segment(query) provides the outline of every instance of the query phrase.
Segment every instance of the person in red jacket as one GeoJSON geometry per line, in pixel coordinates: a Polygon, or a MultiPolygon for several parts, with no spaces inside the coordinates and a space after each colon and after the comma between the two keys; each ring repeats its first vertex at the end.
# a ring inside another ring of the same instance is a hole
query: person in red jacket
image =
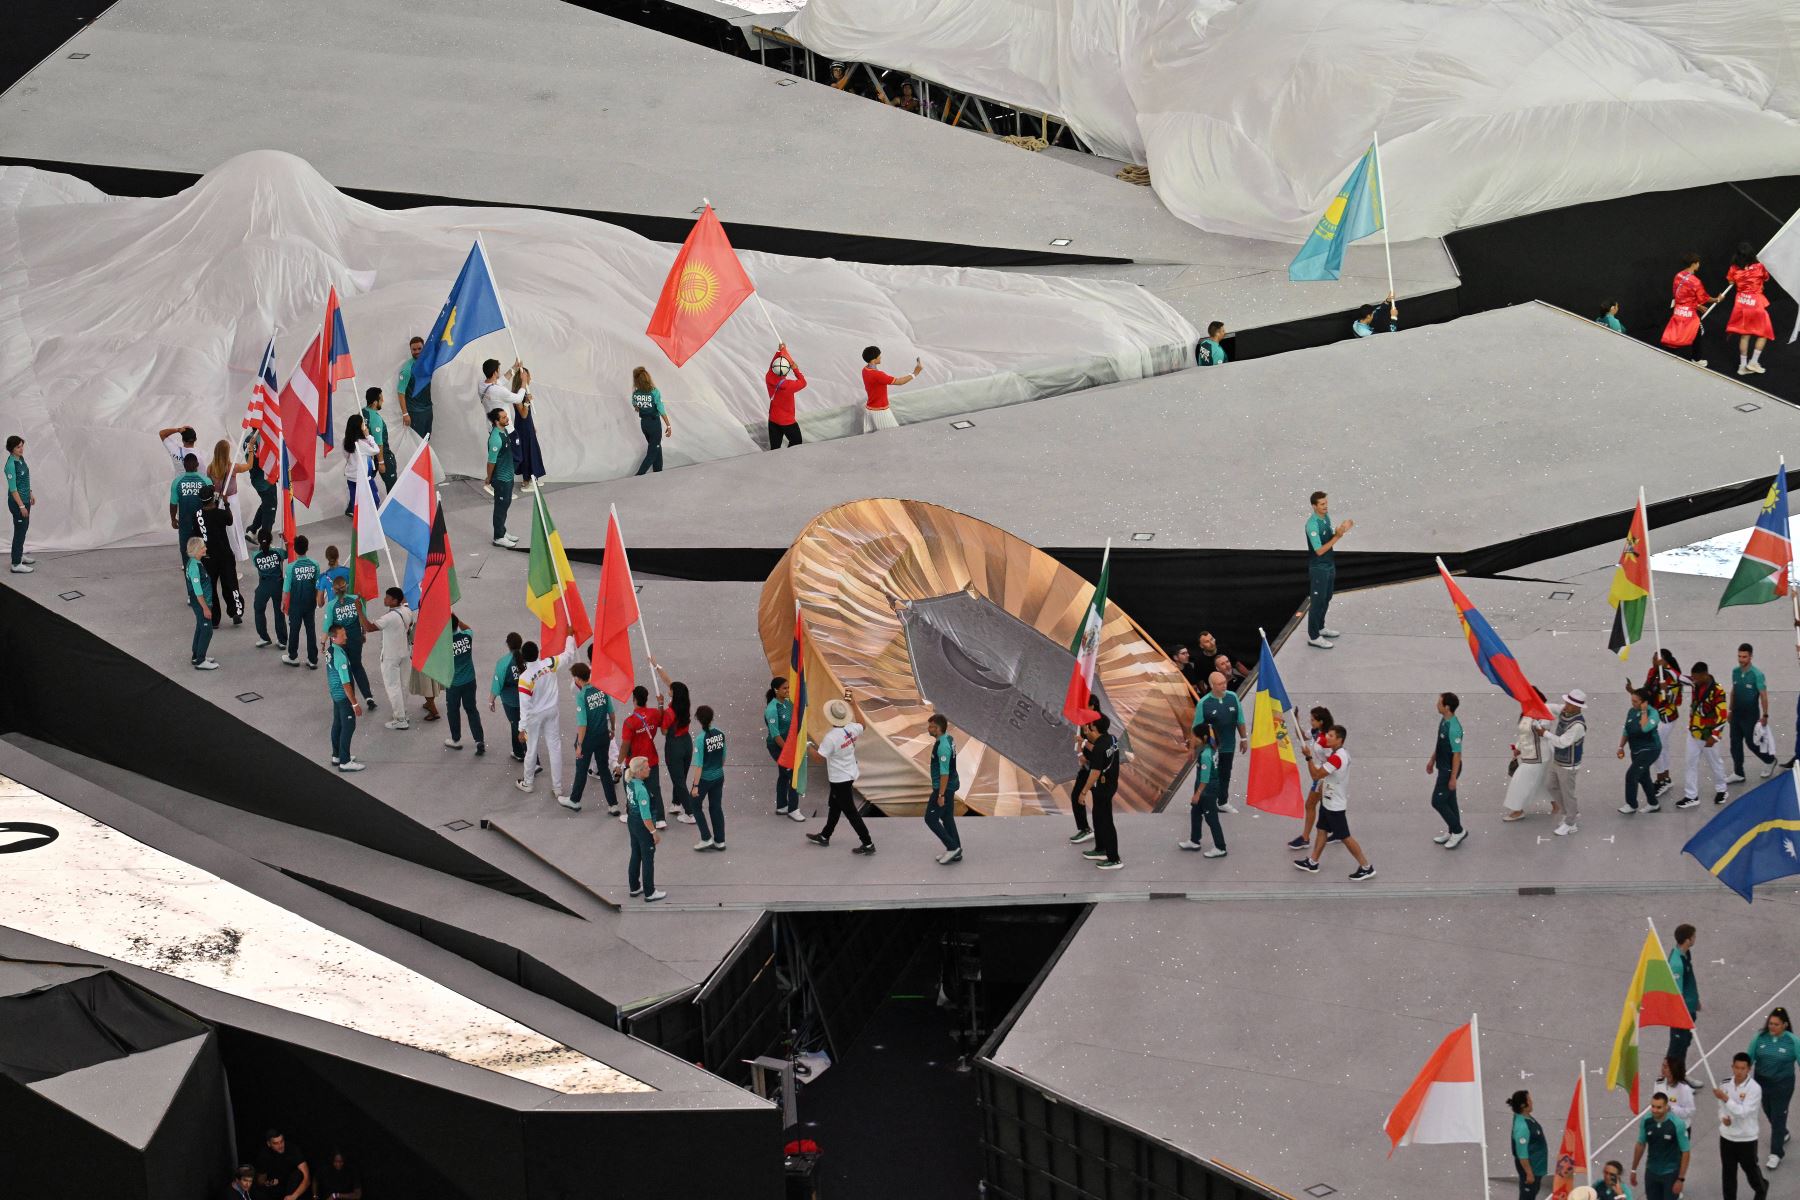
{"type": "MultiPolygon", "coordinates": [[[[656,697],[656,707],[649,707],[649,690],[641,685],[634,688],[633,697],[635,708],[620,726],[619,737],[620,745],[619,762],[626,765],[639,756],[646,760],[650,768],[649,775],[641,780],[649,793],[655,825],[659,830],[667,827],[657,768],[659,762],[655,734],[673,728],[673,713],[664,706],[665,696],[659,692],[656,697]]],[[[661,668],[652,662],[653,669],[659,673],[661,668]]],[[[621,777],[621,771],[615,771],[615,778],[621,777]]]]}
{"type": "Polygon", "coordinates": [[[1702,356],[1700,336],[1702,332],[1700,310],[1711,299],[1696,273],[1700,265],[1699,254],[1687,254],[1682,257],[1687,264],[1673,279],[1672,314],[1661,337],[1664,346],[1692,360],[1697,366],[1706,367],[1706,361],[1702,356]]]}
{"type": "Polygon", "coordinates": [[[769,449],[773,450],[784,444],[797,446],[803,442],[795,411],[796,394],[806,388],[807,381],[791,357],[784,342],[777,348],[765,376],[765,384],[769,397],[768,422],[769,449]]]}
{"type": "Polygon", "coordinates": [[[1773,335],[1765,289],[1769,276],[1768,269],[1758,261],[1751,244],[1739,243],[1733,265],[1727,271],[1727,282],[1735,287],[1736,294],[1726,332],[1739,334],[1739,362],[1737,374],[1764,373],[1759,357],[1766,343],[1773,335]],[[1750,345],[1754,337],[1754,351],[1750,345]]]}

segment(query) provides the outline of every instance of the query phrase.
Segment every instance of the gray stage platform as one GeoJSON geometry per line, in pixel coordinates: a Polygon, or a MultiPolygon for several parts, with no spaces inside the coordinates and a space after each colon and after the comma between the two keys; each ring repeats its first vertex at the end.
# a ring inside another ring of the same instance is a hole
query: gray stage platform
{"type": "Polygon", "coordinates": [[[1469,550],[1630,507],[1642,482],[1652,502],[1771,472],[1774,451],[1800,431],[1800,413],[1766,395],[1545,305],[1530,304],[1412,331],[1082,392],[974,415],[963,430],[948,420],[785,450],[778,465],[759,454],[648,476],[583,486],[558,508],[559,529],[569,546],[601,546],[609,504],[617,504],[629,544],[646,547],[693,546],[693,504],[700,495],[731,497],[731,516],[708,529],[715,546],[786,547],[812,517],[835,504],[876,494],[932,500],[993,523],[1042,547],[1125,545],[1137,531],[1154,533],[1153,548],[1302,548],[1309,492],[1330,490],[1334,517],[1358,523],[1343,550],[1436,553],[1469,550]],[[1211,471],[1194,456],[1202,445],[1223,460],[1211,471]],[[1679,472],[1645,467],[1680,462],[1679,472]],[[1749,445],[1769,450],[1752,460],[1749,445]]]}
{"type": "MultiPolygon", "coordinates": [[[[1206,287],[1218,298],[1201,309],[1239,328],[1337,311],[1384,294],[1386,279],[1379,245],[1352,247],[1340,283],[1290,285],[1284,276],[1295,247],[1206,234],[1169,215],[1151,191],[553,0],[425,0],[391,6],[342,0],[302,8],[270,0],[122,0],[0,99],[0,156],[201,174],[244,150],[271,148],[298,153],[338,186],[496,202],[685,218],[708,196],[724,220],[793,229],[1182,264],[1181,288],[1206,287]]],[[[1402,296],[1455,287],[1456,275],[1440,242],[1395,245],[1394,266],[1402,296]]]]}
{"type": "MultiPolygon", "coordinates": [[[[1383,901],[1354,905],[1271,903],[1211,907],[1176,901],[1098,907],[1090,916],[995,1054],[995,1063],[1032,1083],[1201,1158],[1220,1160],[1297,1198],[1322,1183],[1347,1200],[1426,1200],[1479,1196],[1475,1146],[1424,1146],[1402,1149],[1389,1160],[1381,1123],[1440,1039],[1475,1012],[1480,1014],[1492,1196],[1512,1195],[1507,1094],[1528,1087],[1554,1155],[1580,1060],[1587,1062],[1592,1136],[1606,1139],[1631,1118],[1621,1094],[1604,1092],[1605,1071],[1625,989],[1650,916],[1664,934],[1685,920],[1700,929],[1696,963],[1704,1007],[1696,1041],[1709,1049],[1742,1018],[1761,1012],[1800,960],[1799,905],[1791,895],[1750,905],[1721,889],[1704,895],[1541,897],[1383,901]]],[[[1700,1101],[1689,1187],[1694,1196],[1717,1197],[1716,1104],[1708,1094],[1700,1101]]],[[[1773,1173],[1773,1200],[1800,1197],[1800,1177],[1773,1173]]],[[[1641,1061],[1650,1065],[1666,1046],[1665,1032],[1644,1033],[1641,1061]]],[[[1715,1057],[1720,1072],[1750,1037],[1746,1031],[1715,1057]]],[[[1621,1137],[1605,1154],[1630,1163],[1630,1141],[1621,1137]]]]}

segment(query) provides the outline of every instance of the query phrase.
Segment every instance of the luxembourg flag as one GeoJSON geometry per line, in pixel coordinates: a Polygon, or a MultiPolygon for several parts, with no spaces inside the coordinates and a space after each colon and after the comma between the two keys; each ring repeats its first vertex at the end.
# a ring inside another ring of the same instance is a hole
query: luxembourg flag
{"type": "Polygon", "coordinates": [[[418,611],[421,584],[424,576],[438,500],[433,481],[433,460],[428,438],[423,439],[404,469],[399,473],[392,491],[379,509],[379,525],[387,540],[406,551],[407,564],[402,583],[408,605],[418,611]]]}
{"type": "Polygon", "coordinates": [[[1438,1047],[1387,1118],[1384,1128],[1391,1144],[1389,1156],[1399,1147],[1416,1144],[1485,1143],[1484,1113],[1480,1088],[1478,1029],[1475,1018],[1453,1031],[1438,1047]]]}
{"type": "Polygon", "coordinates": [[[1092,701],[1097,688],[1097,666],[1098,650],[1104,619],[1109,576],[1110,538],[1104,552],[1099,580],[1092,594],[1080,627],[1069,650],[1075,659],[1063,707],[1063,717],[1078,728],[1096,720],[1099,714],[1092,701]]]}

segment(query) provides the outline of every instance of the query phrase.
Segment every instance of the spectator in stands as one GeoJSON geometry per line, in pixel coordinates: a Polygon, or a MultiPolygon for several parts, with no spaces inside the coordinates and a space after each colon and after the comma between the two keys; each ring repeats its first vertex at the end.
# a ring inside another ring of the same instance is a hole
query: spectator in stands
{"type": "Polygon", "coordinates": [[[404,602],[404,594],[400,588],[390,586],[383,595],[384,610],[373,622],[381,634],[379,668],[387,697],[392,711],[386,725],[389,730],[405,730],[410,728],[406,705],[406,672],[410,663],[412,632],[416,621],[415,614],[404,602]]]}
{"type": "Polygon", "coordinates": [[[891,376],[880,369],[881,349],[872,345],[865,348],[862,357],[865,364],[862,373],[866,394],[864,433],[886,428],[897,428],[898,424],[890,409],[888,390],[890,386],[902,386],[916,379],[922,371],[922,360],[916,357],[913,372],[901,377],[891,376]]]}
{"type": "Polygon", "coordinates": [[[1204,686],[1202,676],[1189,648],[1184,645],[1179,645],[1175,647],[1172,663],[1191,687],[1197,692],[1204,686]]]}
{"type": "Polygon", "coordinates": [[[255,1170],[250,1164],[243,1164],[238,1167],[234,1173],[225,1193],[225,1200],[255,1200],[255,1170]]]}
{"type": "Polygon", "coordinates": [[[466,715],[474,746],[474,755],[478,757],[486,754],[485,740],[475,700],[476,681],[473,654],[473,637],[469,627],[452,612],[452,651],[453,675],[448,691],[446,708],[451,735],[443,744],[453,750],[461,750],[461,718],[466,715]]]}
{"type": "Polygon", "coordinates": [[[809,841],[826,847],[840,817],[847,822],[862,841],[851,853],[871,855],[876,849],[865,823],[855,807],[854,784],[860,773],[855,746],[865,727],[854,719],[850,692],[846,690],[844,697],[828,700],[823,708],[826,721],[832,727],[815,746],[826,761],[829,795],[829,815],[822,831],[806,835],[809,841]]]}
{"type": "Polygon", "coordinates": [[[936,859],[940,865],[947,865],[960,861],[962,857],[960,838],[955,825],[955,802],[960,783],[957,772],[955,744],[948,732],[948,720],[942,713],[934,713],[928,721],[928,731],[933,739],[930,768],[932,789],[924,814],[925,823],[944,845],[946,851],[936,859]]]}
{"type": "Polygon", "coordinates": [[[1618,316],[1619,308],[1619,302],[1615,300],[1608,302],[1596,321],[1615,333],[1624,333],[1625,329],[1618,316]]]}
{"type": "Polygon", "coordinates": [[[1765,373],[1759,359],[1766,342],[1774,336],[1768,312],[1768,302],[1764,292],[1770,273],[1758,260],[1750,243],[1739,243],[1734,263],[1727,271],[1728,283],[1735,286],[1736,294],[1726,332],[1739,334],[1739,363],[1736,374],[1765,373]]]}
{"type": "MultiPolygon", "coordinates": [[[[518,690],[518,681],[527,664],[522,652],[523,642],[518,632],[509,632],[504,639],[507,650],[497,662],[490,684],[490,712],[494,709],[496,702],[504,709],[510,732],[509,747],[515,761],[522,762],[525,756],[523,739],[520,728],[520,700],[518,690]]],[[[609,809],[612,807],[609,788],[609,809]]]]}
{"type": "Polygon", "coordinates": [[[298,650],[301,630],[305,631],[308,668],[316,669],[318,660],[316,610],[323,606],[324,600],[318,589],[320,574],[319,564],[308,556],[309,542],[305,535],[296,535],[293,547],[294,559],[287,563],[283,577],[280,611],[285,615],[288,627],[283,662],[290,666],[299,666],[298,650]]]}
{"type": "Polygon", "coordinates": [[[916,94],[913,84],[910,80],[902,83],[898,94],[890,102],[892,106],[901,108],[906,111],[918,115],[922,113],[920,100],[916,94]]]}
{"type": "Polygon", "coordinates": [[[1228,333],[1225,323],[1220,321],[1213,321],[1208,325],[1207,336],[1198,343],[1196,349],[1196,361],[1198,366],[1221,365],[1229,362],[1222,342],[1228,333]]]}
{"type": "Polygon", "coordinates": [[[648,472],[661,472],[663,468],[662,440],[672,436],[672,426],[659,390],[645,367],[639,366],[633,369],[633,388],[631,402],[640,422],[640,429],[646,444],[646,451],[635,474],[640,476],[648,472]]]}
{"type": "Polygon", "coordinates": [[[795,411],[796,394],[806,388],[807,381],[783,343],[778,346],[765,376],[765,385],[769,396],[768,419],[769,448],[773,450],[783,445],[801,445],[803,440],[795,411]]]}
{"type": "Polygon", "coordinates": [[[856,94],[852,86],[852,76],[846,64],[833,62],[829,68],[830,78],[829,86],[836,90],[847,91],[856,94]]]}
{"type": "Polygon", "coordinates": [[[1196,666],[1201,671],[1200,680],[1202,684],[1213,669],[1225,669],[1219,667],[1216,660],[1222,655],[1226,656],[1229,669],[1225,671],[1229,680],[1240,679],[1248,675],[1250,669],[1244,662],[1224,651],[1211,631],[1202,629],[1197,636],[1196,666]]]}
{"type": "Polygon", "coordinates": [[[722,800],[726,746],[725,733],[715,725],[715,711],[708,705],[700,705],[693,715],[700,731],[694,736],[695,756],[691,789],[696,797],[694,811],[697,820],[700,839],[694,849],[722,851],[726,849],[724,815],[722,800]]]}
{"type": "Polygon", "coordinates": [[[641,756],[629,760],[624,779],[627,800],[625,818],[629,829],[631,849],[628,867],[629,894],[634,897],[642,895],[647,903],[666,899],[666,892],[655,889],[654,878],[655,851],[660,839],[651,807],[649,792],[643,781],[654,773],[654,766],[641,756]]]}
{"type": "Polygon", "coordinates": [[[1110,732],[1110,717],[1100,713],[1094,721],[1082,727],[1084,768],[1092,782],[1091,792],[1093,848],[1083,852],[1083,857],[1093,862],[1101,869],[1115,870],[1122,868],[1112,804],[1117,789],[1121,758],[1117,740],[1110,732]]]}
{"type": "Polygon", "coordinates": [[[328,691],[333,707],[330,762],[341,772],[361,771],[365,766],[354,758],[351,749],[357,719],[362,710],[356,699],[355,682],[351,675],[349,659],[345,650],[346,625],[333,625],[329,631],[326,653],[326,672],[328,691]]]}
{"type": "Polygon", "coordinates": [[[289,1144],[281,1131],[271,1128],[266,1132],[264,1148],[258,1153],[255,1167],[258,1200],[298,1200],[310,1194],[311,1180],[310,1169],[303,1153],[289,1144]]]}
{"type": "Polygon", "coordinates": [[[244,605],[240,589],[234,548],[230,539],[231,510],[222,504],[222,495],[209,484],[201,493],[202,505],[196,516],[196,532],[207,544],[206,564],[213,610],[212,620],[215,630],[221,625],[224,617],[230,615],[233,625],[241,625],[244,605]]]}
{"type": "Polygon", "coordinates": [[[362,1200],[362,1187],[359,1174],[348,1163],[342,1150],[333,1152],[328,1164],[319,1171],[314,1194],[318,1200],[362,1200]]]}
{"type": "Polygon", "coordinates": [[[1366,338],[1379,331],[1394,332],[1398,330],[1397,302],[1392,292],[1381,302],[1365,306],[1360,309],[1352,327],[1353,335],[1358,338],[1366,338]],[[1386,329],[1377,329],[1377,313],[1385,304],[1387,315],[1384,323],[1386,329]]]}
{"type": "Polygon", "coordinates": [[[212,617],[216,609],[209,601],[209,588],[204,563],[206,544],[203,538],[196,536],[190,538],[184,550],[186,587],[188,591],[188,601],[195,617],[195,627],[191,645],[191,663],[195,670],[216,670],[219,665],[206,654],[214,628],[212,617]]]}
{"type": "Polygon", "coordinates": [[[402,423],[422,439],[429,436],[432,429],[433,407],[429,381],[419,388],[417,395],[411,393],[412,370],[424,347],[424,339],[416,336],[410,339],[409,356],[402,364],[398,371],[396,391],[402,423]]]}
{"type": "Polygon", "coordinates": [[[506,528],[508,514],[512,500],[515,475],[515,461],[509,409],[504,406],[495,406],[486,414],[490,425],[486,451],[487,463],[483,490],[493,497],[492,518],[492,544],[505,548],[515,547],[519,542],[506,528]]]}

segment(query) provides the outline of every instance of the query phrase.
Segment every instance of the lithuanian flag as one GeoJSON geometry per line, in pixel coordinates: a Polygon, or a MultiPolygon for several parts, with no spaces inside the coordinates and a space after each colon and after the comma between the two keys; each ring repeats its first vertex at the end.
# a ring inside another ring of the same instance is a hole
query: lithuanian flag
{"type": "Polygon", "coordinates": [[[1622,660],[1628,660],[1631,646],[1641,638],[1651,584],[1647,539],[1647,517],[1641,490],[1640,496],[1608,595],[1609,602],[1616,610],[1608,648],[1622,660]]]}
{"type": "Polygon", "coordinates": [[[1633,1112],[1640,1112],[1638,1051],[1640,1028],[1647,1025],[1692,1030],[1693,1020],[1675,982],[1669,963],[1653,931],[1648,932],[1626,997],[1607,1075],[1607,1090],[1627,1090],[1633,1112]]]}
{"type": "Polygon", "coordinates": [[[1789,595],[1792,548],[1789,532],[1788,496],[1784,461],[1779,467],[1733,577],[1717,607],[1766,603],[1789,595]]]}
{"type": "Polygon", "coordinates": [[[542,653],[548,655],[571,652],[591,638],[592,628],[559,534],[549,512],[540,484],[534,491],[533,522],[527,580],[527,606],[540,620],[542,626],[539,644],[542,653]]]}
{"type": "Polygon", "coordinates": [[[1250,805],[1277,815],[1300,817],[1303,812],[1304,790],[1301,786],[1296,753],[1289,734],[1286,714],[1291,705],[1266,638],[1262,639],[1251,725],[1247,801],[1250,805]]]}

